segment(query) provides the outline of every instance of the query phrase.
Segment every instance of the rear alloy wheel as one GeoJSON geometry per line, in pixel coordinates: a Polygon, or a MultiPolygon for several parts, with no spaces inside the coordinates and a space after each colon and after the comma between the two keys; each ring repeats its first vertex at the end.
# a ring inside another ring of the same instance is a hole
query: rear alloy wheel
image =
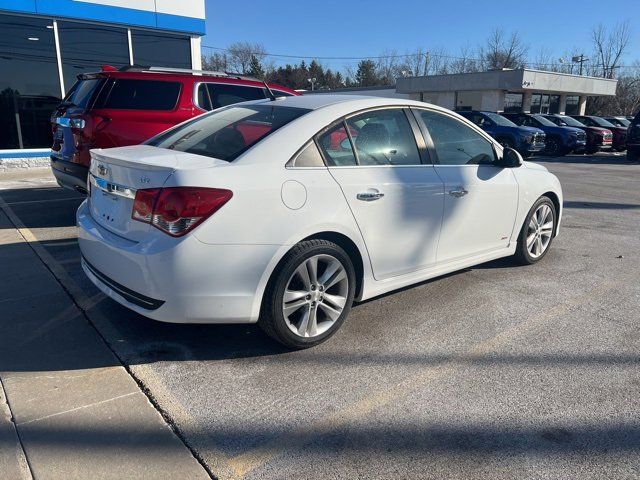
{"type": "Polygon", "coordinates": [[[537,262],[545,256],[552,242],[555,230],[557,214],[553,202],[547,197],[543,196],[535,203],[528,214],[520,233],[516,254],[516,258],[523,264],[532,264],[537,262]]]}
{"type": "Polygon", "coordinates": [[[351,260],[343,249],[334,243],[323,240],[312,240],[299,243],[285,256],[266,293],[259,323],[268,335],[287,346],[294,348],[307,348],[318,344],[330,337],[340,326],[350,311],[355,291],[355,273],[351,260]]]}

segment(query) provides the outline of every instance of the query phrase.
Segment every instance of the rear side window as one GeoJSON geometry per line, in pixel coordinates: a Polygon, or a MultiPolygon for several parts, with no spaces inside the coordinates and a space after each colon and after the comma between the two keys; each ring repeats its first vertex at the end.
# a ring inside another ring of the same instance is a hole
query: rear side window
{"type": "Polygon", "coordinates": [[[197,97],[198,105],[205,110],[211,110],[241,102],[266,98],[265,91],[261,88],[238,85],[215,83],[203,83],[198,86],[197,97]]]}
{"type": "Polygon", "coordinates": [[[180,92],[181,84],[178,82],[172,82],[148,80],[118,79],[112,81],[101,91],[94,108],[141,110],[168,111],[174,109],[177,103],[180,92]]]}
{"type": "Polygon", "coordinates": [[[352,147],[351,142],[347,133],[344,123],[341,122],[329,130],[318,137],[318,143],[327,161],[327,165],[332,166],[353,166],[357,165],[356,159],[352,147]]]}
{"type": "Polygon", "coordinates": [[[273,132],[292,121],[308,112],[307,109],[268,105],[249,105],[245,106],[233,106],[200,116],[186,123],[171,129],[153,138],[146,143],[153,146],[206,156],[227,161],[231,161],[273,132]]]}

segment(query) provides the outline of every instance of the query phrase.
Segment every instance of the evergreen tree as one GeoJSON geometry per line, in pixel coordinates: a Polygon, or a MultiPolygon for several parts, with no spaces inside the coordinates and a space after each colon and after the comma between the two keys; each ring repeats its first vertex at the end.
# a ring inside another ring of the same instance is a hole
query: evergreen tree
{"type": "Polygon", "coordinates": [[[251,76],[260,79],[264,78],[265,74],[264,70],[260,62],[256,56],[252,55],[251,57],[248,71],[245,73],[251,76]]]}
{"type": "Polygon", "coordinates": [[[366,59],[368,60],[361,60],[358,64],[358,68],[356,74],[356,81],[357,85],[362,87],[378,85],[380,83],[377,75],[376,68],[376,64],[372,60],[366,59]]]}

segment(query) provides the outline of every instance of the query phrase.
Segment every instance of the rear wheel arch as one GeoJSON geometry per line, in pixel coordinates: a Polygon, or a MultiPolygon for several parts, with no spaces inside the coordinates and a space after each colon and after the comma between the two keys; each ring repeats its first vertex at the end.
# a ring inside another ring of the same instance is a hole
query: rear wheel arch
{"type": "Polygon", "coordinates": [[[359,298],[362,293],[364,274],[364,266],[362,254],[356,244],[347,236],[341,233],[330,231],[324,231],[309,236],[299,241],[317,240],[316,239],[331,241],[341,247],[349,256],[354,266],[356,277],[356,282],[355,299],[359,298]]]}

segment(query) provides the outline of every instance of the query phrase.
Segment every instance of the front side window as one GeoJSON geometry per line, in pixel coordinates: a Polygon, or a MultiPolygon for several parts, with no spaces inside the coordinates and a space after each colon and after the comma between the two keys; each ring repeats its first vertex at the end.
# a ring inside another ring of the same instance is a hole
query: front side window
{"type": "Polygon", "coordinates": [[[117,79],[112,81],[102,89],[95,103],[95,108],[116,109],[166,111],[174,109],[177,103],[181,87],[180,82],[173,82],[149,80],[117,79]]]}
{"type": "Polygon", "coordinates": [[[403,109],[385,109],[367,112],[347,119],[346,123],[353,139],[359,165],[365,166],[372,165],[417,165],[422,164],[412,128],[403,109]]]}
{"type": "Polygon", "coordinates": [[[207,156],[227,161],[231,161],[273,132],[308,112],[308,109],[268,105],[249,105],[247,106],[234,106],[197,117],[186,123],[171,129],[149,140],[146,144],[167,149],[207,156]]]}
{"type": "Polygon", "coordinates": [[[495,160],[495,155],[492,144],[480,134],[465,124],[447,115],[422,109],[419,115],[431,137],[437,156],[438,163],[442,165],[464,165],[493,164],[495,160]]]}

